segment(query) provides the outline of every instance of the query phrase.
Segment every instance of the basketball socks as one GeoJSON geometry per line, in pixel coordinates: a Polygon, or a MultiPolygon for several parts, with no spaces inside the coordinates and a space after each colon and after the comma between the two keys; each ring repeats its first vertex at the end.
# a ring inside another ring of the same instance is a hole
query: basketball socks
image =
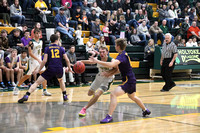
{"type": "Polygon", "coordinates": [[[66,95],[66,91],[63,91],[62,94],[65,95],[66,95]]]}
{"type": "Polygon", "coordinates": [[[28,92],[26,92],[26,95],[30,96],[30,93],[28,92]]]}
{"type": "Polygon", "coordinates": [[[43,89],[43,92],[47,90],[45,89],[43,89]]]}

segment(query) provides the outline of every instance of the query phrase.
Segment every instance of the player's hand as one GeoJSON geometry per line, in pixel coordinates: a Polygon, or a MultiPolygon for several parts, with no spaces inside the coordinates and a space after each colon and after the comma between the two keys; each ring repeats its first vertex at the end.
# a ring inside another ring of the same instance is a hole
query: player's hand
{"type": "Polygon", "coordinates": [[[92,57],[92,55],[89,59],[91,62],[96,63],[98,62],[97,57],[92,57]]]}
{"type": "Polygon", "coordinates": [[[38,60],[39,64],[41,64],[43,62],[40,60],[38,60]]]}
{"type": "Polygon", "coordinates": [[[68,72],[74,73],[74,71],[70,68],[68,68],[68,72]]]}
{"type": "Polygon", "coordinates": [[[172,61],[169,63],[169,67],[172,67],[173,66],[173,62],[172,61]]]}
{"type": "Polygon", "coordinates": [[[160,62],[161,67],[163,62],[161,59],[160,62]]]}

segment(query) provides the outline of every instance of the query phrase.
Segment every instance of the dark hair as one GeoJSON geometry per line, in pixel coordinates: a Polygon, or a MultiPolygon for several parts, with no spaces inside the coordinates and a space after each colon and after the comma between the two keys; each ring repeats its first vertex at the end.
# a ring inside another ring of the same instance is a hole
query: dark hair
{"type": "Polygon", "coordinates": [[[26,24],[22,24],[22,27],[26,27],[24,26],[28,27],[28,25],[26,24]]]}
{"type": "Polygon", "coordinates": [[[21,51],[21,54],[25,52],[28,53],[26,49],[24,47],[21,51]]]}
{"type": "Polygon", "coordinates": [[[53,33],[50,37],[51,44],[52,43],[54,43],[57,39],[58,41],[58,35],[54,34],[53,33]]]}
{"type": "Polygon", "coordinates": [[[4,28],[2,31],[1,29],[1,33],[7,33],[7,32],[4,28]]]}
{"type": "Polygon", "coordinates": [[[121,50],[125,50],[127,45],[126,41],[127,40],[123,38],[119,38],[115,40],[116,45],[120,47],[121,50]]]}
{"type": "Polygon", "coordinates": [[[73,47],[75,47],[75,45],[70,45],[70,49],[73,47]]]}
{"type": "Polygon", "coordinates": [[[34,34],[40,32],[42,31],[39,29],[34,29],[34,34]]]}
{"type": "Polygon", "coordinates": [[[13,33],[18,32],[20,32],[20,29],[17,28],[13,30],[13,33]]]}
{"type": "Polygon", "coordinates": [[[24,33],[29,32],[30,34],[30,30],[26,30],[25,32],[24,30],[24,33]]]}

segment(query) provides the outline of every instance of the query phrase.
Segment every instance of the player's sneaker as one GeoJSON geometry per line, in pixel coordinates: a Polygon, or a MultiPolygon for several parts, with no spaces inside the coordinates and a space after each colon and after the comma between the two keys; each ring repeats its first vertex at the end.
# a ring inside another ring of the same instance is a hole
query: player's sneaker
{"type": "Polygon", "coordinates": [[[66,101],[68,100],[68,98],[66,94],[63,95],[63,100],[66,101]]]}
{"type": "Polygon", "coordinates": [[[23,103],[23,102],[28,100],[28,95],[24,95],[21,99],[18,100],[18,103],[23,103]]]}
{"type": "Polygon", "coordinates": [[[0,88],[6,88],[5,84],[3,83],[5,82],[1,82],[0,84],[0,88]]]}
{"type": "Polygon", "coordinates": [[[12,86],[15,87],[16,86],[15,82],[12,82],[12,86]]]}
{"type": "Polygon", "coordinates": [[[51,93],[47,91],[43,91],[43,94],[41,95],[46,96],[51,96],[52,94],[51,93]]]}
{"type": "Polygon", "coordinates": [[[105,119],[101,120],[100,123],[108,123],[113,121],[113,118],[109,115],[107,114],[105,119]]]}
{"type": "Polygon", "coordinates": [[[83,117],[86,116],[86,109],[83,107],[79,113],[79,116],[83,117]]]}
{"type": "Polygon", "coordinates": [[[14,87],[10,81],[6,84],[8,84],[8,87],[14,87]]]}
{"type": "Polygon", "coordinates": [[[19,93],[19,89],[21,89],[17,86],[15,87],[14,87],[13,91],[13,95],[18,95],[19,93]]]}
{"type": "Polygon", "coordinates": [[[142,112],[144,118],[146,115],[150,115],[151,113],[147,108],[144,112],[142,109],[143,113],[142,112]]]}

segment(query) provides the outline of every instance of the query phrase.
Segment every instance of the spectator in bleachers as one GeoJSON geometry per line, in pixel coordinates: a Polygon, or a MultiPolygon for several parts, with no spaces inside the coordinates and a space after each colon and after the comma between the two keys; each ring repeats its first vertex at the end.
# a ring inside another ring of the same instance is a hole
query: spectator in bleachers
{"type": "Polygon", "coordinates": [[[134,19],[133,14],[132,14],[130,9],[127,9],[125,16],[127,24],[131,27],[132,25],[135,29],[136,28],[139,26],[139,23],[134,19]]]}
{"type": "Polygon", "coordinates": [[[183,45],[181,41],[182,39],[181,35],[177,35],[174,39],[174,43],[179,47],[184,45],[184,43],[183,45]]]}
{"type": "Polygon", "coordinates": [[[106,10],[107,4],[106,0],[97,0],[96,2],[98,7],[99,7],[103,10],[106,10]]]}
{"type": "Polygon", "coordinates": [[[88,5],[88,1],[86,0],[83,1],[82,9],[86,11],[87,15],[90,15],[91,14],[91,10],[89,6],[88,5]]]}
{"type": "MultiPolygon", "coordinates": [[[[183,44],[182,47],[185,47],[186,45],[186,41],[187,40],[183,39],[181,40],[181,44],[183,44]]],[[[198,44],[198,46],[199,46],[199,45],[198,44]]]]}
{"type": "MultiPolygon", "coordinates": [[[[61,35],[59,31],[56,31],[55,34],[58,35],[58,45],[61,46],[62,46],[62,44],[61,35]]],[[[64,47],[64,49],[65,49],[65,48],[64,47]]]]}
{"type": "Polygon", "coordinates": [[[82,36],[81,38],[82,32],[82,26],[81,28],[80,24],[75,32],[77,43],[77,45],[84,45],[83,40],[82,36]]]}
{"type": "Polygon", "coordinates": [[[96,14],[96,10],[94,8],[91,12],[91,13],[88,18],[88,19],[90,23],[91,26],[91,23],[95,23],[95,21],[98,17],[96,14]]]}
{"type": "Polygon", "coordinates": [[[55,11],[56,14],[58,14],[59,9],[61,6],[61,0],[52,0],[51,3],[51,7],[53,11],[55,11]]]}
{"type": "Polygon", "coordinates": [[[161,44],[163,44],[164,38],[163,32],[159,26],[158,27],[158,23],[156,20],[153,25],[150,27],[149,32],[151,36],[154,40],[155,44],[157,44],[157,40],[160,39],[161,40],[161,44]]]}
{"type": "Polygon", "coordinates": [[[141,8],[138,12],[138,13],[135,18],[136,21],[141,24],[143,21],[144,20],[145,20],[142,9],[141,8]]]}
{"type": "Polygon", "coordinates": [[[64,6],[61,8],[64,8],[64,15],[66,18],[66,20],[69,26],[72,27],[74,26],[76,30],[78,23],[78,22],[74,20],[71,19],[71,14],[69,8],[69,4],[67,1],[64,6]]]}
{"type": "Polygon", "coordinates": [[[103,36],[101,36],[99,40],[96,42],[94,50],[95,49],[97,51],[99,51],[99,49],[101,46],[106,47],[105,37],[103,36]]]}
{"type": "Polygon", "coordinates": [[[120,17],[119,24],[119,28],[118,26],[120,33],[120,38],[125,38],[126,24],[125,17],[126,16],[122,15],[120,17]]]}
{"type": "Polygon", "coordinates": [[[9,39],[9,44],[10,48],[18,49],[16,50],[20,53],[23,46],[24,46],[21,41],[20,30],[19,29],[15,29],[13,33],[15,33],[10,35],[9,34],[8,41],[9,39]]]}
{"type": "Polygon", "coordinates": [[[56,15],[54,21],[55,21],[56,29],[57,30],[61,33],[68,36],[71,42],[74,42],[73,33],[74,33],[74,29],[68,26],[66,19],[64,15],[64,12],[65,8],[61,7],[63,8],[60,8],[59,14],[56,15]]]}
{"type": "Polygon", "coordinates": [[[83,25],[83,30],[87,30],[89,28],[89,24],[87,15],[85,10],[82,10],[82,17],[83,23],[82,21],[83,25]]]}
{"type": "Polygon", "coordinates": [[[25,30],[24,37],[20,39],[22,40],[21,41],[24,46],[24,47],[28,48],[28,45],[31,39],[30,36],[30,31],[28,29],[26,32],[25,30]]]}
{"type": "Polygon", "coordinates": [[[183,18],[187,16],[189,16],[188,7],[185,7],[183,11],[182,9],[181,16],[181,18],[183,18]]]}
{"type": "Polygon", "coordinates": [[[2,89],[6,88],[6,87],[3,81],[2,77],[3,73],[5,70],[5,66],[3,65],[4,61],[4,55],[0,53],[0,88],[4,88],[2,89]]]}
{"type": "MultiPolygon", "coordinates": [[[[77,23],[80,24],[81,24],[83,28],[83,25],[82,14],[81,7],[79,6],[77,6],[75,11],[73,11],[72,20],[79,22],[77,23]]],[[[76,27],[75,26],[75,28],[76,28],[76,27]]]]}
{"type": "Polygon", "coordinates": [[[140,38],[137,32],[137,29],[133,28],[135,29],[132,29],[132,34],[130,38],[130,43],[133,45],[143,45],[144,46],[146,42],[147,41],[143,39],[145,38],[140,37],[142,38],[140,38]]]}
{"type": "Polygon", "coordinates": [[[187,41],[186,46],[187,47],[193,47],[192,42],[192,38],[191,38],[187,41]]]}
{"type": "Polygon", "coordinates": [[[123,15],[124,15],[123,9],[121,8],[120,7],[117,11],[117,20],[119,21],[120,16],[123,15]]]}
{"type": "Polygon", "coordinates": [[[144,20],[143,19],[142,24],[140,24],[137,30],[138,31],[138,35],[143,38],[144,38],[145,41],[146,39],[146,44],[144,45],[147,45],[147,42],[151,37],[149,33],[148,29],[146,25],[146,21],[144,20]]]}
{"type": "Polygon", "coordinates": [[[10,8],[7,2],[7,0],[2,0],[2,2],[0,2],[0,17],[3,18],[4,26],[9,26],[12,27],[10,19],[10,14],[9,16],[10,11],[10,8]],[[8,22],[8,25],[7,24],[8,22]]]}
{"type": "Polygon", "coordinates": [[[12,53],[8,55],[5,59],[6,67],[7,71],[6,74],[8,71],[8,77],[10,78],[7,78],[8,84],[8,85],[12,87],[15,86],[16,86],[14,79],[14,73],[17,73],[17,82],[19,81],[22,76],[23,72],[23,70],[19,68],[19,58],[17,56],[17,49],[14,49],[10,52],[12,53]]]}
{"type": "Polygon", "coordinates": [[[106,21],[110,19],[110,14],[111,14],[109,10],[102,10],[99,6],[98,7],[96,2],[95,1],[92,5],[91,10],[95,9],[96,11],[97,17],[99,17],[101,21],[105,22],[106,21]]]}
{"type": "Polygon", "coordinates": [[[168,11],[171,19],[174,19],[175,22],[174,27],[178,26],[179,29],[179,24],[180,24],[182,19],[180,18],[178,18],[178,16],[177,12],[174,7],[174,5],[170,5],[170,7],[168,11]]]}
{"type": "Polygon", "coordinates": [[[125,0],[122,6],[123,11],[126,11],[127,9],[131,9],[132,12],[131,1],[129,0],[125,0]]]}
{"type": "Polygon", "coordinates": [[[42,35],[41,24],[38,22],[36,22],[33,29],[31,31],[31,39],[35,38],[34,37],[34,30],[39,29],[40,31],[40,37],[38,38],[42,39],[43,38],[42,35]]]}
{"type": "Polygon", "coordinates": [[[77,7],[78,6],[82,7],[82,0],[72,0],[72,7],[74,11],[77,7]]]}
{"type": "Polygon", "coordinates": [[[118,10],[118,9],[123,7],[123,4],[121,0],[116,0],[118,1],[114,3],[114,10],[118,10]]]}
{"type": "Polygon", "coordinates": [[[72,6],[72,0],[61,0],[62,6],[65,6],[68,1],[69,4],[69,8],[68,6],[69,10],[72,6]]]}
{"type": "Polygon", "coordinates": [[[195,37],[192,38],[192,43],[193,47],[198,47],[197,40],[197,38],[195,37]]]}
{"type": "Polygon", "coordinates": [[[154,41],[155,40],[151,39],[148,41],[148,45],[145,47],[144,54],[144,60],[148,61],[149,68],[150,67],[152,67],[154,62],[154,52],[155,50],[154,41]]]}
{"type": "Polygon", "coordinates": [[[47,23],[47,20],[46,15],[51,14],[51,13],[50,9],[49,11],[47,5],[46,4],[43,0],[39,0],[35,3],[35,7],[39,13],[39,15],[38,13],[39,17],[41,17],[43,22],[46,23],[47,23]]]}
{"type": "Polygon", "coordinates": [[[189,16],[190,22],[191,24],[194,19],[195,14],[196,16],[195,10],[197,10],[193,7],[194,8],[191,8],[188,14],[189,16]]]}
{"type": "Polygon", "coordinates": [[[99,24],[100,24],[100,19],[97,18],[95,21],[96,22],[92,24],[91,33],[93,37],[99,39],[102,34],[102,32],[101,32],[99,24]]]}
{"type": "Polygon", "coordinates": [[[17,21],[18,26],[22,26],[20,25],[24,24],[25,20],[25,16],[23,15],[22,14],[22,10],[20,5],[19,4],[19,0],[15,0],[14,2],[15,3],[11,5],[10,8],[10,17],[12,21],[15,20],[13,21],[17,21]]]}
{"type": "Polygon", "coordinates": [[[22,7],[23,11],[27,11],[27,8],[31,8],[32,2],[32,0],[23,0],[23,2],[22,7]]]}
{"type": "Polygon", "coordinates": [[[171,19],[168,11],[166,5],[163,5],[163,8],[158,10],[159,14],[159,17],[161,21],[165,19],[167,20],[167,25],[170,31],[174,25],[174,21],[175,23],[174,19],[171,19]]]}
{"type": "Polygon", "coordinates": [[[198,19],[198,16],[195,15],[193,21],[197,22],[196,23],[196,26],[200,28],[200,23],[198,19]]]}
{"type": "Polygon", "coordinates": [[[86,51],[89,55],[90,56],[94,57],[94,56],[98,55],[98,50],[97,52],[94,48],[93,37],[91,36],[90,35],[89,40],[86,44],[86,51]]]}
{"type": "Polygon", "coordinates": [[[23,70],[25,72],[26,71],[28,66],[28,62],[29,58],[27,56],[27,51],[28,50],[24,49],[20,52],[22,53],[18,55],[19,63],[19,68],[23,70]]]}
{"type": "MultiPolygon", "coordinates": [[[[109,36],[109,35],[111,32],[109,30],[109,24],[107,20],[104,25],[103,30],[104,39],[107,45],[110,43],[109,36]]],[[[101,40],[101,37],[100,38],[101,40]]]]}
{"type": "Polygon", "coordinates": [[[9,50],[10,46],[9,48],[9,43],[7,35],[7,31],[5,30],[1,30],[0,41],[0,55],[2,53],[4,56],[4,52],[9,50]]]}
{"type": "Polygon", "coordinates": [[[185,20],[182,24],[180,28],[178,33],[183,37],[181,38],[185,38],[186,40],[187,36],[187,32],[190,26],[189,19],[188,17],[185,17],[185,20]]]}
{"type": "MultiPolygon", "coordinates": [[[[24,23],[21,27],[20,31],[20,35],[21,37],[24,36],[24,33],[28,28],[27,24],[24,23]]],[[[14,28],[9,34],[11,34],[9,35],[13,34],[14,30],[14,28]]]]}
{"type": "Polygon", "coordinates": [[[194,21],[193,20],[192,24],[187,31],[187,39],[188,39],[194,36],[197,37],[197,40],[200,40],[200,29],[196,26],[196,22],[194,21]]]}
{"type": "Polygon", "coordinates": [[[160,28],[163,32],[163,34],[169,33],[169,32],[168,28],[166,24],[167,24],[167,20],[163,19],[165,20],[162,20],[162,25],[161,23],[160,28]]]}
{"type": "Polygon", "coordinates": [[[107,10],[114,11],[115,9],[115,5],[114,0],[109,0],[106,4],[106,8],[107,10]]]}
{"type": "Polygon", "coordinates": [[[118,21],[117,12],[118,11],[114,10],[111,16],[110,21],[111,19],[113,23],[116,24],[118,21]]]}
{"type": "Polygon", "coordinates": [[[148,18],[148,13],[146,9],[146,6],[144,5],[142,5],[142,10],[141,8],[142,12],[143,16],[144,14],[144,19],[147,23],[147,27],[150,28],[149,24],[150,26],[150,22],[148,18]]]}
{"type": "Polygon", "coordinates": [[[175,3],[174,6],[178,16],[178,18],[181,18],[181,8],[180,8],[178,3],[175,3]]]}

